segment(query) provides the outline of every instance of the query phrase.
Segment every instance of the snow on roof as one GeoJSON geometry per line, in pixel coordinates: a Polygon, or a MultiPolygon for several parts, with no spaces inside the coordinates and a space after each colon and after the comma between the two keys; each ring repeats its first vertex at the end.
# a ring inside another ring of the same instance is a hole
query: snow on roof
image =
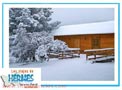
{"type": "Polygon", "coordinates": [[[54,32],[54,36],[69,35],[73,35],[88,34],[101,34],[114,33],[114,21],[105,21],[107,22],[102,22],[92,23],[84,24],[70,25],[62,26],[56,30],[54,32]]]}

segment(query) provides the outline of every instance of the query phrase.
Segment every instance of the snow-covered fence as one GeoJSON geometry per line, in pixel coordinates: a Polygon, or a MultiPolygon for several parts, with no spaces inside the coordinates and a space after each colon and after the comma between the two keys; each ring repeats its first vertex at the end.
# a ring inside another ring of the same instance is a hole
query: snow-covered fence
{"type": "Polygon", "coordinates": [[[84,50],[84,51],[86,55],[86,60],[91,60],[91,59],[95,60],[100,60],[98,61],[105,59],[105,58],[110,56],[114,56],[114,48],[104,48],[100,49],[94,49],[84,50]],[[92,58],[90,58],[90,56],[95,56],[92,58]],[[100,58],[101,59],[99,59],[99,58],[100,58]]]}
{"type": "Polygon", "coordinates": [[[64,51],[60,51],[59,57],[57,58],[62,59],[69,58],[80,57],[80,48],[68,48],[68,49],[64,51]]]}
{"type": "Polygon", "coordinates": [[[107,57],[98,58],[94,60],[92,60],[92,63],[96,63],[103,62],[110,62],[114,61],[114,56],[105,56],[107,57]]]}

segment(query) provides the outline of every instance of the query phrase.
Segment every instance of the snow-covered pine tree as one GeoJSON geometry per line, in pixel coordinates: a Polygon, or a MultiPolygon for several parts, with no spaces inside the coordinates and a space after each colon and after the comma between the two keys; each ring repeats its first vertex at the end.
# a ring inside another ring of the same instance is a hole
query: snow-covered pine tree
{"type": "Polygon", "coordinates": [[[9,11],[10,19],[9,23],[10,37],[14,35],[16,35],[15,36],[14,40],[10,41],[10,51],[11,55],[17,58],[18,59],[17,62],[24,62],[28,60],[29,58],[29,61],[34,61],[35,59],[35,52],[37,48],[42,46],[42,45],[46,47],[46,45],[52,41],[52,37],[50,36],[50,32],[57,27],[60,23],[61,22],[57,22],[59,21],[52,23],[50,23],[51,19],[50,17],[52,13],[51,8],[11,8],[9,11]]]}
{"type": "Polygon", "coordinates": [[[52,15],[53,11],[52,12],[51,8],[10,8],[9,11],[9,26],[10,34],[14,34],[14,30],[18,29],[17,28],[17,25],[21,22],[27,27],[25,27],[28,33],[29,32],[36,32],[45,31],[49,32],[54,29],[58,27],[57,26],[61,23],[59,21],[53,22],[51,23],[50,21],[52,20],[50,16],[52,15]]]}
{"type": "Polygon", "coordinates": [[[20,23],[18,26],[18,29],[16,31],[16,37],[15,38],[11,44],[12,44],[10,48],[10,51],[11,55],[12,55],[17,58],[18,58],[17,62],[22,62],[27,61],[28,57],[29,58],[31,59],[34,55],[35,51],[34,51],[36,48],[37,47],[30,43],[31,41],[31,35],[28,33],[27,32],[25,28],[23,27],[26,26],[22,24],[24,23],[20,23]],[[31,56],[30,54],[31,52],[31,56]]]}
{"type": "Polygon", "coordinates": [[[16,17],[20,17],[21,16],[21,12],[19,12],[23,9],[21,8],[10,8],[9,11],[9,34],[11,35],[16,33],[13,31],[17,29],[17,25],[19,24],[16,19],[16,17]]]}

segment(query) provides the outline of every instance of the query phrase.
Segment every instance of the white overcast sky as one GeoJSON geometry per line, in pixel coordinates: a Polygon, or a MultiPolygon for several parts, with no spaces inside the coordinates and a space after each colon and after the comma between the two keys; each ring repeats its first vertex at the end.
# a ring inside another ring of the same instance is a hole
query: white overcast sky
{"type": "Polygon", "coordinates": [[[65,25],[76,24],[87,23],[98,22],[105,21],[114,20],[114,9],[112,8],[53,8],[52,11],[54,11],[54,12],[51,17],[52,17],[53,21],[57,21],[57,20],[62,22],[61,25],[65,25]]]}

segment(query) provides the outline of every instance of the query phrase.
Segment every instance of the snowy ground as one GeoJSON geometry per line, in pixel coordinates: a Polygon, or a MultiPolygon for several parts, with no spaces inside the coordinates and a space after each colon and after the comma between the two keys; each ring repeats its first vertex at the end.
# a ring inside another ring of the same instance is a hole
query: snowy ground
{"type": "Polygon", "coordinates": [[[10,64],[10,68],[41,68],[42,70],[42,80],[45,81],[59,81],[57,80],[64,81],[91,81],[89,80],[96,81],[113,81],[114,79],[114,62],[98,63],[91,64],[91,62],[90,61],[86,61],[85,59],[85,55],[81,55],[80,58],[68,59],[59,60],[57,59],[51,59],[49,60],[51,61],[42,63],[36,62],[25,65],[21,64],[10,64]]]}

